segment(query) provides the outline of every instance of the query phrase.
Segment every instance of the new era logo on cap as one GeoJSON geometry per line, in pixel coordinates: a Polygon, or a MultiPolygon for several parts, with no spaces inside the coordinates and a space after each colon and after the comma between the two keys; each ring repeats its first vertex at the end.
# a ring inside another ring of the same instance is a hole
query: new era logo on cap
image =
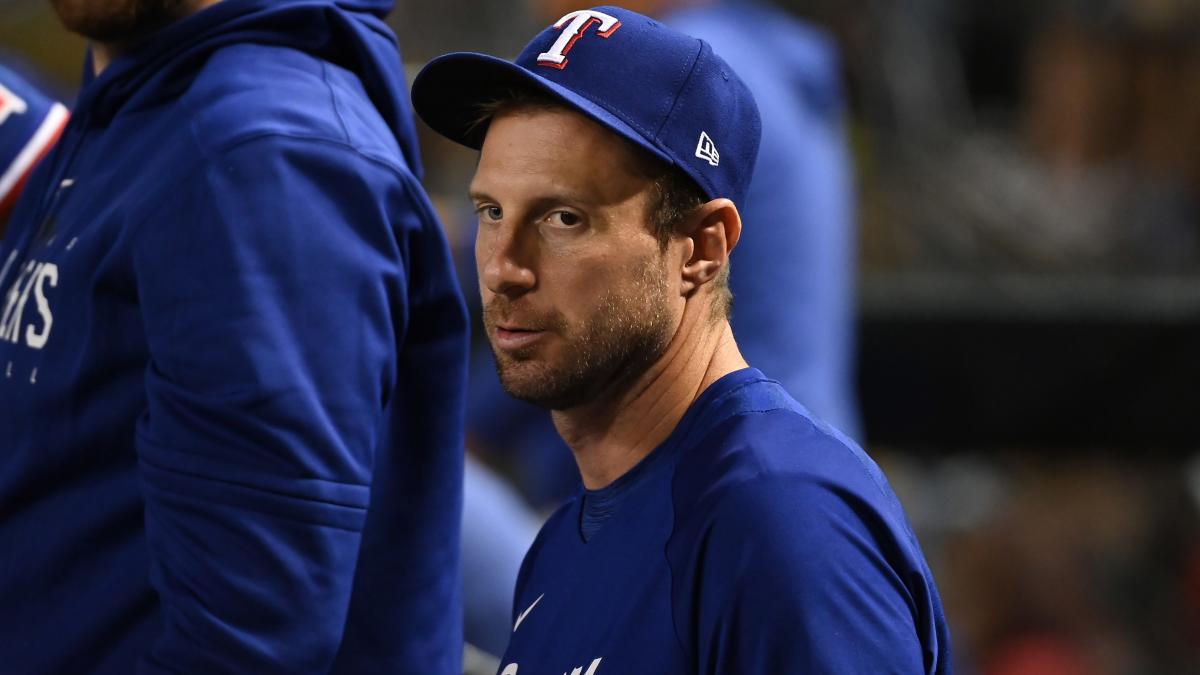
{"type": "Polygon", "coordinates": [[[432,129],[459,143],[479,150],[488,127],[478,119],[482,103],[501,101],[521,89],[535,88],[560,100],[564,106],[577,111],[689,175],[710,199],[729,198],[738,203],[743,199],[756,159],[762,129],[756,105],[747,87],[706,42],[674,30],[653,19],[618,7],[608,6],[570,12],[538,34],[513,62],[478,53],[450,53],[427,64],[413,81],[412,96],[416,111],[432,129]]]}
{"type": "Polygon", "coordinates": [[[710,165],[715,167],[719,165],[720,156],[715,145],[707,133],[702,131],[700,135],[695,154],[696,157],[706,160],[710,165]]]}

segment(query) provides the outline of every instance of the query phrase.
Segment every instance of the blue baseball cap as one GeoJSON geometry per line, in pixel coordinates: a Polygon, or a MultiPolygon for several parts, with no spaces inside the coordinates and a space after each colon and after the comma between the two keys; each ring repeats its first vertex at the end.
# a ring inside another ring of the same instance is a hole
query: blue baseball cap
{"type": "Polygon", "coordinates": [[[487,131],[486,124],[477,124],[481,104],[506,97],[511,90],[533,87],[545,92],[670,164],[680,168],[698,184],[709,199],[725,197],[741,204],[752,174],[761,137],[761,121],[752,94],[738,76],[703,40],[678,32],[653,19],[619,7],[606,6],[569,13],[537,35],[513,62],[484,54],[465,52],[447,54],[427,63],[414,80],[411,99],[418,114],[434,131],[469,148],[480,149],[487,131]]]}

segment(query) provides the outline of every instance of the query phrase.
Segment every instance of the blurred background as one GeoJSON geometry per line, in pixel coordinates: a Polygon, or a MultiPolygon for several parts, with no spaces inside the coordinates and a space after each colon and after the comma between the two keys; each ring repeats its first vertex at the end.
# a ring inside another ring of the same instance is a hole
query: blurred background
{"type": "MultiPolygon", "coordinates": [[[[786,384],[810,408],[844,428],[882,463],[914,522],[941,589],[954,636],[957,672],[992,675],[1200,673],[1200,203],[1200,0],[780,0],[740,11],[784,12],[799,22],[795,81],[780,75],[779,96],[801,96],[795,112],[769,123],[764,148],[814,120],[841,155],[795,146],[794,155],[816,157],[806,173],[817,187],[772,188],[784,204],[758,222],[747,219],[745,237],[795,235],[796,256],[775,253],[752,265],[734,260],[733,276],[758,265],[782,272],[734,299],[739,342],[785,327],[781,340],[750,361],[768,372],[810,358],[827,367],[826,385],[786,384]],[[830,356],[803,341],[806,325],[840,323],[830,356]],[[754,328],[738,328],[738,313],[758,313],[768,292],[770,305],[754,328]],[[846,180],[819,183],[844,158],[846,180]],[[805,211],[832,194],[824,214],[805,211]]],[[[541,517],[575,487],[571,459],[540,412],[508,408],[498,393],[485,347],[479,346],[472,381],[472,423],[466,546],[487,548],[467,564],[468,597],[493,594],[507,617],[512,572],[541,517]],[[485,512],[472,528],[472,503],[485,512]]],[[[557,3],[400,0],[391,20],[412,70],[446,51],[471,49],[513,58],[557,3]]],[[[44,0],[0,0],[0,58],[69,103],[78,80],[85,44],[61,30],[44,0]]],[[[467,298],[477,303],[472,258],[473,216],[465,194],[476,156],[422,129],[427,180],[456,250],[467,298]]],[[[681,28],[697,19],[676,6],[681,28]]]]}

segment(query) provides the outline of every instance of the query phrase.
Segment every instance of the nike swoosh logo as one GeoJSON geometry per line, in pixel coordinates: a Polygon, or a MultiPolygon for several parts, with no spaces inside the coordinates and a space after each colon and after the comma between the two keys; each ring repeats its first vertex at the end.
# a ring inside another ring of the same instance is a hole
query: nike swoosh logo
{"type": "Polygon", "coordinates": [[[519,626],[538,604],[544,596],[544,592],[526,609],[522,613],[518,615],[513,628],[513,632],[515,633],[519,626]]]}

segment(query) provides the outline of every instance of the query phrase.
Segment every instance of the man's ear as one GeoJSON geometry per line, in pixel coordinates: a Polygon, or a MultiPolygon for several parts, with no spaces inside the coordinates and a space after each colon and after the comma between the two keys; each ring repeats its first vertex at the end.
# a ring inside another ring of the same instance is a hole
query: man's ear
{"type": "Polygon", "coordinates": [[[729,255],[739,241],[741,230],[741,219],[736,207],[730,199],[720,198],[708,202],[696,208],[688,217],[682,234],[690,240],[691,253],[682,270],[682,292],[686,295],[717,277],[728,264],[729,255]]]}

